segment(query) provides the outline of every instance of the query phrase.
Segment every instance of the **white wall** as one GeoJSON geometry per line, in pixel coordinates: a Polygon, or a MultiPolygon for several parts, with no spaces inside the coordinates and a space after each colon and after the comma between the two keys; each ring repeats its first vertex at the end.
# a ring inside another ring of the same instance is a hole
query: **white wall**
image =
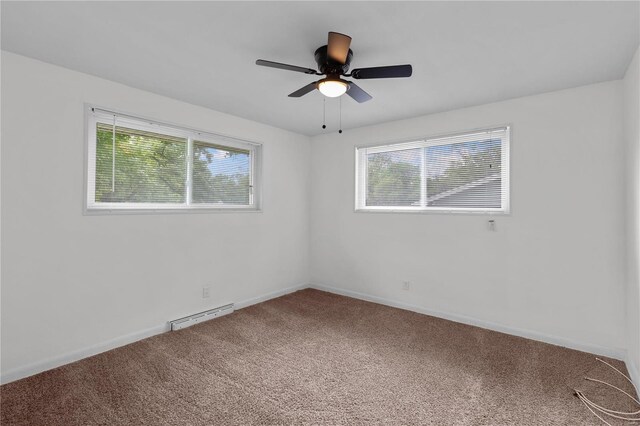
{"type": "MultiPolygon", "coordinates": [[[[230,301],[242,302],[310,283],[344,292],[621,358],[628,343],[638,361],[637,262],[628,261],[629,289],[625,289],[625,204],[624,157],[626,150],[634,185],[638,185],[638,99],[628,95],[638,88],[638,53],[626,79],[460,110],[320,136],[314,139],[177,101],[9,53],[2,52],[2,379],[6,381],[161,330],[165,321],[230,301]],[[181,214],[82,216],[83,195],[84,102],[264,143],[264,213],[181,214]],[[488,232],[485,215],[354,213],[354,146],[510,123],[512,127],[512,214],[496,217],[498,232],[488,232]],[[636,294],[628,298],[629,326],[625,336],[624,296],[636,294]],[[202,286],[211,285],[212,298],[201,299],[202,286]],[[400,290],[404,280],[411,280],[411,291],[400,290]],[[626,116],[623,135],[623,105],[626,116]]],[[[637,250],[638,186],[627,186],[632,201],[627,210],[636,231],[630,245],[637,250]]]]}
{"type": "Polygon", "coordinates": [[[165,321],[229,302],[239,302],[308,283],[309,138],[243,119],[216,112],[5,52],[2,53],[2,335],[2,378],[7,381],[162,329],[165,321]],[[264,143],[264,200],[262,213],[234,213],[83,216],[84,102],[178,124],[264,143]],[[211,298],[202,299],[202,286],[211,286],[211,298]]]}
{"type": "Polygon", "coordinates": [[[622,82],[614,81],[347,131],[312,138],[311,281],[315,286],[337,288],[339,292],[373,299],[578,348],[623,358],[625,345],[624,280],[624,164],[622,136],[622,82]],[[501,124],[512,124],[511,169],[511,216],[496,216],[497,232],[488,231],[486,215],[354,213],[354,146],[465,130],[501,124]],[[401,290],[403,280],[411,281],[411,291],[401,290]]]}
{"type": "Polygon", "coordinates": [[[627,365],[637,384],[640,385],[640,326],[640,128],[640,47],[636,52],[623,81],[624,103],[624,134],[627,147],[627,221],[628,225],[627,232],[627,326],[628,356],[627,365]]]}

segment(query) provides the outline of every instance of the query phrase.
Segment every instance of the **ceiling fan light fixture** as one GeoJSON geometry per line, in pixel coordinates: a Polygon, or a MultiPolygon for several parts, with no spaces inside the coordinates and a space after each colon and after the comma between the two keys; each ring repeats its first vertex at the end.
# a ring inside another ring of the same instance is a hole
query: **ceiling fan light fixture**
{"type": "Polygon", "coordinates": [[[325,96],[333,98],[338,97],[344,94],[348,89],[348,84],[346,81],[339,79],[333,79],[328,78],[318,81],[318,90],[325,96]]]}

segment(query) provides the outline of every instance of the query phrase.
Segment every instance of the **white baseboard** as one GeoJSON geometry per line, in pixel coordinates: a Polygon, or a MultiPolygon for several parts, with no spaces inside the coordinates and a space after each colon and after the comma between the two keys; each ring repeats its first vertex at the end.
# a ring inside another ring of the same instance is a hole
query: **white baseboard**
{"type": "Polygon", "coordinates": [[[262,295],[243,301],[235,303],[234,304],[235,309],[240,309],[272,299],[291,293],[308,288],[308,285],[300,285],[298,286],[294,286],[278,290],[262,295]]]}
{"type": "MultiPolygon", "coordinates": [[[[168,321],[160,325],[118,337],[105,342],[94,345],[75,351],[31,364],[8,371],[0,375],[0,384],[5,384],[17,380],[74,362],[113,349],[162,333],[169,331],[169,326],[168,321]]],[[[294,292],[309,287],[306,285],[300,285],[286,288],[265,294],[246,300],[235,303],[235,308],[240,309],[294,292]]]]}
{"type": "Polygon", "coordinates": [[[626,350],[622,348],[611,348],[577,342],[564,338],[533,331],[520,329],[473,318],[462,315],[439,311],[375,296],[344,289],[321,285],[313,284],[309,287],[319,290],[367,301],[419,313],[428,315],[499,332],[577,350],[607,357],[619,360],[625,360],[626,356],[626,350]]]}
{"type": "Polygon", "coordinates": [[[0,383],[4,384],[55,368],[122,346],[165,332],[169,330],[168,323],[136,332],[115,338],[105,342],[94,345],[75,351],[14,369],[0,375],[0,383]]]}
{"type": "Polygon", "coordinates": [[[637,392],[640,396],[640,377],[638,369],[639,366],[628,356],[625,362],[630,377],[635,386],[637,392]]]}
{"type": "MultiPolygon", "coordinates": [[[[249,299],[235,303],[235,308],[240,309],[310,287],[320,290],[415,312],[496,331],[599,355],[621,360],[625,360],[626,356],[626,350],[617,348],[607,348],[594,345],[584,344],[563,338],[527,330],[523,330],[489,322],[461,315],[443,312],[348,290],[320,285],[299,285],[278,290],[249,299]]],[[[157,326],[112,339],[108,341],[46,360],[8,371],[0,376],[0,384],[4,384],[89,357],[122,346],[165,332],[169,330],[167,322],[157,326]]],[[[640,379],[636,365],[628,359],[626,359],[627,368],[636,386],[640,387],[640,379]]]]}

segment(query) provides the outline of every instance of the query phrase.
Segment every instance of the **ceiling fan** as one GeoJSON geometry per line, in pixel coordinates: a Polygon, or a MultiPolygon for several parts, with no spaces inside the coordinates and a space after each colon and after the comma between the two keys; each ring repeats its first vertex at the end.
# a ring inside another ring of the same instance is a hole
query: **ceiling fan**
{"type": "Polygon", "coordinates": [[[328,97],[339,97],[345,93],[361,104],[373,98],[370,95],[353,82],[342,79],[341,77],[350,77],[354,79],[365,79],[411,77],[412,73],[412,65],[399,65],[363,68],[354,69],[347,74],[354,52],[350,49],[351,37],[337,32],[328,32],[328,44],[320,47],[314,53],[319,72],[313,69],[269,61],[260,59],[256,61],[257,65],[293,71],[313,75],[326,75],[326,77],[305,86],[288,95],[290,97],[301,97],[317,89],[324,95],[328,97]]]}

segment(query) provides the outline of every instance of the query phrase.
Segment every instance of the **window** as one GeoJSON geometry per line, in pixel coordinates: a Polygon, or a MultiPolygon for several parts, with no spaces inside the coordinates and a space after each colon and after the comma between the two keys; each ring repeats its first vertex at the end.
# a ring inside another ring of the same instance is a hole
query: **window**
{"type": "Polygon", "coordinates": [[[88,114],[88,146],[86,206],[87,211],[175,210],[217,209],[258,210],[259,202],[256,180],[261,145],[153,122],[92,108],[88,114]]]}
{"type": "Polygon", "coordinates": [[[507,213],[509,209],[509,126],[448,136],[380,146],[356,148],[356,210],[367,211],[434,211],[457,212],[496,212],[507,213]]]}

